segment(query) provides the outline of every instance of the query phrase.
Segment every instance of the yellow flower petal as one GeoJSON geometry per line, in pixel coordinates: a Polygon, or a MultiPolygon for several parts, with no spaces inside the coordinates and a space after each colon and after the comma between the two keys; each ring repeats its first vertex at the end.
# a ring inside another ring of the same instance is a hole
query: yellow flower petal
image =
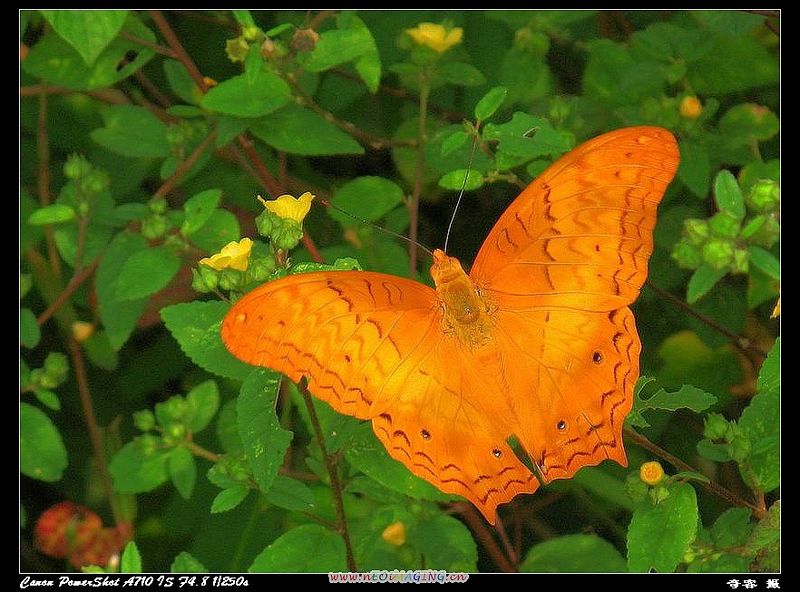
{"type": "Polygon", "coordinates": [[[680,113],[682,117],[689,119],[694,119],[700,116],[702,113],[703,108],[701,103],[697,97],[693,96],[687,96],[682,99],[680,106],[680,113]]]}
{"type": "Polygon", "coordinates": [[[302,222],[310,210],[314,195],[309,192],[305,192],[299,198],[295,198],[291,195],[287,194],[280,196],[274,200],[268,201],[258,196],[258,198],[267,210],[284,219],[290,219],[299,223],[302,222]]]}
{"type": "Polygon", "coordinates": [[[640,468],[640,479],[649,485],[656,485],[664,478],[664,470],[660,463],[656,461],[651,461],[642,464],[640,468]]]}
{"type": "Polygon", "coordinates": [[[776,318],[780,316],[780,296],[779,299],[776,304],[771,315],[771,318],[776,318]]]}
{"type": "Polygon", "coordinates": [[[244,238],[239,241],[232,241],[222,248],[220,252],[215,254],[208,258],[201,259],[198,263],[210,267],[218,271],[228,268],[241,271],[246,271],[248,267],[249,259],[253,243],[251,239],[244,238]]]}
{"type": "Polygon", "coordinates": [[[463,35],[463,29],[458,27],[447,30],[443,25],[427,22],[419,24],[416,28],[406,29],[406,31],[418,45],[423,45],[428,47],[439,53],[443,53],[455,45],[461,42],[463,35]]]}
{"type": "Polygon", "coordinates": [[[402,546],[405,542],[405,525],[399,521],[388,525],[383,531],[381,535],[382,539],[388,543],[395,546],[402,546]]]}

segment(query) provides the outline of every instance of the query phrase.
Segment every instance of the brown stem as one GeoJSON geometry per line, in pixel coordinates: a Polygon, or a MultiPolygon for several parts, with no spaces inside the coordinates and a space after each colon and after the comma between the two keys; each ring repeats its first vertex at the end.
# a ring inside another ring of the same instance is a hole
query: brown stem
{"type": "Polygon", "coordinates": [[[88,266],[82,269],[71,278],[68,284],[64,288],[45,310],[41,313],[37,319],[37,324],[41,327],[49,318],[53,316],[69,298],[81,284],[93,274],[99,263],[100,259],[99,257],[88,266]]]}
{"type": "Polygon", "coordinates": [[[323,10],[318,13],[315,16],[308,24],[307,28],[312,29],[317,29],[323,22],[329,18],[333,18],[337,15],[337,11],[327,10],[323,10]]]}
{"type": "Polygon", "coordinates": [[[141,85],[162,108],[166,108],[172,105],[172,100],[157,87],[143,71],[140,69],[135,72],[134,76],[141,85]]]}
{"type": "Polygon", "coordinates": [[[507,534],[501,517],[498,515],[496,519],[496,529],[505,550],[505,553],[508,558],[510,563],[517,569],[519,558],[507,534]]]}
{"type": "Polygon", "coordinates": [[[425,73],[423,73],[420,80],[419,115],[417,142],[417,156],[413,188],[411,197],[408,203],[409,217],[409,277],[414,278],[416,275],[418,250],[417,246],[418,232],[418,216],[419,204],[423,183],[425,162],[426,123],[429,89],[429,84],[425,73]]]}
{"type": "Polygon", "coordinates": [[[501,571],[507,573],[513,573],[517,571],[514,566],[503,553],[499,546],[487,527],[485,521],[472,504],[465,502],[455,502],[451,507],[463,517],[468,526],[475,535],[478,541],[494,562],[501,571]]]}
{"type": "Polygon", "coordinates": [[[69,337],[67,341],[75,373],[83,413],[87,426],[94,454],[98,467],[104,492],[110,504],[116,525],[119,525],[122,521],[115,508],[115,504],[111,503],[114,494],[106,456],[101,433],[95,414],[82,351],[80,346],[74,338],[69,337]]]}
{"type": "MultiPolygon", "coordinates": [[[[53,201],[50,192],[50,158],[49,139],[47,123],[48,103],[46,94],[39,94],[39,111],[37,125],[37,154],[38,164],[37,187],[40,204],[45,207],[53,201]]],[[[49,262],[53,274],[57,277],[61,277],[61,269],[60,258],[55,244],[53,228],[50,224],[44,228],[49,262]]]]}
{"type": "Polygon", "coordinates": [[[282,188],[278,182],[266,166],[256,150],[253,142],[250,138],[246,131],[237,136],[237,141],[239,145],[245,152],[250,162],[253,166],[263,187],[272,195],[276,197],[283,193],[282,188]]]}
{"type": "Polygon", "coordinates": [[[154,198],[163,197],[167,195],[177,184],[180,180],[191,168],[205,151],[207,147],[211,144],[216,136],[217,130],[215,127],[198,147],[177,167],[175,171],[158,189],[153,195],[154,198]]]}
{"type": "MultiPolygon", "coordinates": [[[[682,471],[701,473],[684,461],[668,452],[641,434],[626,426],[623,430],[626,436],[640,446],[682,471]]],[[[711,493],[733,505],[750,508],[756,517],[760,519],[762,510],[759,506],[740,497],[714,481],[710,480],[708,482],[698,481],[699,485],[703,487],[711,493]]]]}
{"type": "Polygon", "coordinates": [[[174,53],[174,58],[180,61],[203,94],[208,91],[208,86],[203,76],[192,59],[188,54],[161,11],[157,10],[151,10],[149,12],[154,22],[174,53]]]}
{"type": "Polygon", "coordinates": [[[218,462],[222,457],[223,455],[218,454],[208,450],[201,446],[190,440],[188,440],[182,443],[193,455],[206,459],[214,463],[218,462]]]}
{"type": "Polygon", "coordinates": [[[337,517],[337,524],[339,533],[343,540],[345,545],[348,570],[356,573],[357,568],[348,529],[344,508],[342,490],[335,461],[331,455],[327,452],[324,435],[312,400],[304,378],[298,385],[298,389],[304,400],[314,432],[319,444],[326,468],[330,478],[334,504],[337,517]]]}
{"type": "Polygon", "coordinates": [[[745,354],[749,352],[756,354],[763,359],[766,357],[767,353],[756,346],[752,341],[745,337],[739,335],[725,327],[713,319],[700,312],[695,310],[687,303],[680,298],[647,280],[646,285],[652,289],[658,294],[671,302],[689,314],[728,338],[735,347],[745,354]]]}
{"type": "Polygon", "coordinates": [[[139,37],[124,30],[120,32],[120,37],[137,44],[150,49],[161,55],[174,59],[178,59],[176,52],[172,49],[139,37]]]}

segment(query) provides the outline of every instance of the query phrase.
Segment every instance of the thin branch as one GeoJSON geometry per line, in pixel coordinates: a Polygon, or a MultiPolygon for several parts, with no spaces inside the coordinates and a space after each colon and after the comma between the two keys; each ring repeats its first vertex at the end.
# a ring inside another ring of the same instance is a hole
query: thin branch
{"type": "Polygon", "coordinates": [[[80,345],[73,337],[69,337],[67,341],[75,373],[83,413],[87,426],[93,451],[98,467],[104,492],[109,502],[115,522],[118,526],[123,521],[115,509],[116,504],[112,503],[114,494],[108,469],[108,463],[99,426],[94,411],[92,397],[89,385],[82,351],[80,345]]]}
{"type": "Polygon", "coordinates": [[[733,345],[743,353],[750,352],[759,356],[763,359],[766,358],[767,353],[756,346],[751,340],[732,331],[715,320],[700,312],[695,310],[687,303],[680,298],[647,280],[646,285],[652,289],[658,294],[700,321],[728,338],[733,345]]]}
{"type": "Polygon", "coordinates": [[[134,76],[140,84],[162,108],[166,108],[172,105],[172,100],[156,86],[144,72],[142,69],[138,69],[134,74],[134,76]]]}
{"type": "Polygon", "coordinates": [[[330,478],[334,504],[337,517],[338,531],[344,542],[345,546],[348,570],[355,573],[357,569],[344,510],[342,487],[339,478],[336,463],[331,455],[327,452],[324,435],[304,377],[298,385],[298,389],[304,400],[314,432],[319,444],[326,468],[330,478]]]}
{"type": "Polygon", "coordinates": [[[507,573],[513,573],[517,571],[511,561],[506,557],[487,527],[486,523],[482,517],[471,503],[465,502],[456,502],[451,504],[451,508],[462,516],[469,527],[475,535],[478,541],[497,566],[500,571],[507,573]]]}
{"type": "Polygon", "coordinates": [[[205,151],[208,146],[212,143],[217,134],[217,130],[215,127],[195,150],[177,167],[175,171],[158,189],[153,195],[154,198],[163,197],[169,193],[177,184],[180,180],[191,168],[205,151]]]}
{"type": "MultiPolygon", "coordinates": [[[[37,125],[37,155],[38,163],[37,186],[40,204],[47,207],[52,201],[50,190],[50,158],[49,137],[47,123],[48,99],[46,94],[40,94],[39,99],[39,109],[37,125]]],[[[61,269],[60,258],[56,247],[52,225],[48,225],[44,228],[49,262],[53,274],[57,277],[61,277],[61,269]]]]}
{"type": "Polygon", "coordinates": [[[418,219],[419,203],[421,195],[424,177],[425,160],[426,122],[430,86],[426,74],[422,72],[420,83],[419,110],[419,116],[417,140],[417,156],[413,188],[411,197],[408,203],[409,217],[409,277],[414,278],[417,271],[417,258],[418,252],[417,245],[419,220],[418,219]]]}
{"type": "Polygon", "coordinates": [[[164,16],[160,10],[151,10],[149,12],[154,22],[174,53],[174,58],[182,64],[203,94],[208,91],[208,86],[203,76],[194,62],[188,54],[164,16]]]}
{"type": "Polygon", "coordinates": [[[174,59],[178,59],[176,52],[172,49],[139,37],[123,30],[119,33],[121,37],[127,40],[152,50],[161,55],[174,59]]]}
{"type": "MultiPolygon", "coordinates": [[[[673,455],[660,447],[641,434],[628,427],[623,428],[624,434],[640,446],[682,471],[701,473],[699,471],[681,459],[673,455]]],[[[711,493],[717,496],[731,504],[737,506],[750,508],[754,513],[757,518],[761,516],[764,510],[757,505],[740,497],[714,481],[710,480],[708,482],[698,481],[699,485],[703,487],[711,493]]]]}
{"type": "Polygon", "coordinates": [[[182,443],[193,455],[210,461],[213,463],[219,462],[223,455],[210,451],[190,440],[188,440],[182,443]]]}
{"type": "Polygon", "coordinates": [[[266,166],[257,152],[254,145],[247,132],[243,132],[237,136],[237,141],[240,147],[243,149],[256,172],[259,180],[268,193],[276,197],[284,193],[280,185],[266,166]]]}
{"type": "Polygon", "coordinates": [[[100,258],[98,257],[88,266],[82,269],[71,278],[68,284],[64,288],[45,310],[37,318],[37,323],[40,327],[56,313],[82,283],[92,275],[99,264],[100,258]]]}

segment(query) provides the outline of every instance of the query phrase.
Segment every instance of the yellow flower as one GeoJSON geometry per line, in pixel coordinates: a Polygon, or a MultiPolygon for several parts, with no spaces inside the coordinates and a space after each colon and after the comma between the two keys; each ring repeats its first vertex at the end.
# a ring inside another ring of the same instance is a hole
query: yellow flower
{"type": "Polygon", "coordinates": [[[701,115],[703,108],[701,103],[697,97],[693,96],[685,96],[681,102],[680,107],[680,113],[682,117],[689,119],[695,119],[701,115]]]}
{"type": "Polygon", "coordinates": [[[780,316],[780,296],[779,299],[776,304],[771,315],[771,318],[776,318],[780,316]]]}
{"type": "Polygon", "coordinates": [[[640,468],[640,479],[648,485],[657,485],[664,478],[664,470],[660,463],[656,461],[651,461],[642,464],[640,468]]]}
{"type": "Polygon", "coordinates": [[[299,198],[295,198],[291,195],[287,194],[279,196],[277,199],[269,201],[265,200],[259,195],[258,198],[265,208],[279,217],[285,219],[292,219],[300,224],[309,212],[311,207],[311,203],[315,196],[309,192],[305,192],[299,198]]]}
{"type": "Polygon", "coordinates": [[[244,238],[239,241],[232,241],[222,248],[220,252],[213,255],[209,258],[200,259],[199,264],[208,266],[218,271],[228,268],[241,271],[246,271],[248,267],[249,259],[253,243],[252,239],[244,238]]]}
{"type": "Polygon", "coordinates": [[[417,44],[426,46],[441,54],[462,41],[463,33],[463,28],[457,27],[447,30],[443,25],[427,22],[422,22],[415,28],[405,30],[414,40],[417,44]]]}
{"type": "Polygon", "coordinates": [[[382,539],[393,546],[402,546],[405,542],[405,525],[399,521],[388,525],[381,534],[382,539]]]}

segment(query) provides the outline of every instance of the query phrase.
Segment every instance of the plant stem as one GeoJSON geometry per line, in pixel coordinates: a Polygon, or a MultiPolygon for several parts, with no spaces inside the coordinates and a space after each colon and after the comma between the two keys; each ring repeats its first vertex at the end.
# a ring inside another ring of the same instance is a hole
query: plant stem
{"type": "MultiPolygon", "coordinates": [[[[49,139],[47,123],[48,103],[46,94],[39,94],[39,109],[37,125],[37,150],[38,164],[37,187],[40,204],[45,207],[53,201],[50,192],[50,160],[49,139]]],[[[50,267],[56,277],[61,277],[61,264],[54,238],[53,225],[47,225],[44,229],[50,267]]]]}
{"type": "Polygon", "coordinates": [[[415,278],[417,270],[417,260],[418,250],[417,246],[418,232],[418,219],[419,203],[423,185],[425,164],[426,123],[430,86],[427,72],[423,71],[420,75],[419,118],[417,141],[417,157],[413,189],[411,197],[408,203],[409,217],[409,277],[415,278]]]}
{"type": "Polygon", "coordinates": [[[498,567],[500,571],[507,573],[513,573],[518,571],[504,554],[487,527],[485,522],[474,506],[470,503],[464,502],[457,502],[452,504],[452,508],[462,516],[482,546],[498,567]]]}
{"type": "Polygon", "coordinates": [[[154,22],[174,53],[174,57],[182,64],[203,94],[208,91],[208,85],[194,62],[188,54],[161,11],[157,10],[151,10],[149,12],[154,22]]]}
{"type": "MultiPolygon", "coordinates": [[[[681,471],[700,473],[700,472],[684,461],[668,452],[657,445],[641,434],[630,428],[626,427],[623,430],[624,434],[632,440],[638,445],[659,457],[681,471]]],[[[714,481],[710,480],[708,482],[698,481],[699,485],[703,487],[713,494],[733,505],[750,508],[759,519],[763,514],[764,509],[755,504],[744,499],[735,494],[714,481]]]]}
{"type": "Polygon", "coordinates": [[[78,342],[71,336],[67,338],[67,343],[75,373],[83,413],[86,423],[104,491],[111,508],[115,523],[119,525],[122,521],[116,510],[115,504],[112,502],[114,494],[108,469],[108,463],[99,426],[94,412],[92,398],[87,376],[82,350],[78,342]]]}
{"type": "Polygon", "coordinates": [[[302,379],[297,388],[304,399],[311,423],[321,450],[326,468],[330,478],[334,504],[336,513],[339,533],[343,540],[345,545],[348,570],[353,572],[357,570],[344,509],[342,490],[335,461],[331,455],[327,452],[324,435],[310,394],[307,388],[306,380],[302,379]]]}
{"type": "Polygon", "coordinates": [[[174,172],[158,189],[153,195],[153,198],[164,197],[175,187],[180,180],[191,168],[205,151],[207,147],[211,144],[216,136],[217,130],[215,127],[195,150],[190,154],[188,158],[179,165],[174,172]]]}
{"type": "Polygon", "coordinates": [[[183,444],[193,455],[210,461],[214,463],[218,462],[222,457],[222,455],[212,452],[190,440],[186,440],[183,444]]]}
{"type": "Polygon", "coordinates": [[[41,313],[37,319],[37,324],[41,327],[51,316],[57,312],[60,308],[83,282],[91,276],[99,264],[100,258],[98,257],[88,266],[84,268],[74,275],[69,282],[64,288],[45,310],[41,313]]]}

